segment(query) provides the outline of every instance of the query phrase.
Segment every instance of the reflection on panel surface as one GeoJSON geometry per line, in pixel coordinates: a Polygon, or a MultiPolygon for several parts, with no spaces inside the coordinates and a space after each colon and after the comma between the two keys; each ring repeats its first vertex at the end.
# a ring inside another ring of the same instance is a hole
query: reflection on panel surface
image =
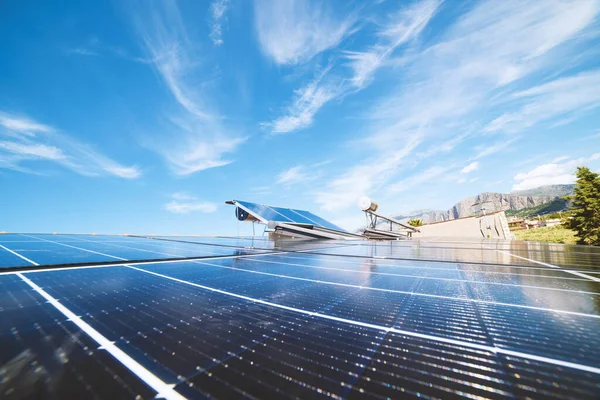
{"type": "MultiPolygon", "coordinates": [[[[35,261],[75,259],[81,257],[97,260],[138,259],[208,253],[212,258],[102,267],[96,266],[22,272],[24,276],[57,302],[48,302],[19,275],[6,269],[0,280],[0,398],[24,398],[50,392],[55,398],[154,398],[157,393],[59,311],[55,304],[65,307],[157,378],[188,398],[405,398],[600,398],[600,283],[571,271],[590,271],[596,252],[572,251],[564,265],[548,266],[533,262],[544,257],[534,245],[524,261],[499,252],[495,248],[512,253],[510,244],[466,242],[460,246],[445,242],[415,243],[401,241],[392,243],[288,241],[271,242],[261,238],[169,238],[165,240],[130,237],[99,237],[75,235],[0,236],[1,244],[35,261]]],[[[24,260],[7,251],[0,252],[0,263],[11,256],[24,260]]]]}
{"type": "Polygon", "coordinates": [[[14,275],[0,276],[0,398],[7,399],[40,398],[137,398],[153,399],[156,393],[137,378],[107,353],[99,349],[97,344],[59,313],[42,298],[30,289],[21,279],[14,275]]]}

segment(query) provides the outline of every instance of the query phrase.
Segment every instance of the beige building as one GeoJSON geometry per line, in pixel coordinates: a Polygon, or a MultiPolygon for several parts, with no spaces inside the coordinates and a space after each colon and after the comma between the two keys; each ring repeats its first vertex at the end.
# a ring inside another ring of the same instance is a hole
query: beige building
{"type": "Polygon", "coordinates": [[[413,233],[413,237],[417,238],[432,237],[449,237],[476,238],[513,239],[513,235],[510,231],[508,222],[504,211],[500,211],[483,216],[473,216],[438,222],[425,225],[418,227],[420,232],[413,233]]]}

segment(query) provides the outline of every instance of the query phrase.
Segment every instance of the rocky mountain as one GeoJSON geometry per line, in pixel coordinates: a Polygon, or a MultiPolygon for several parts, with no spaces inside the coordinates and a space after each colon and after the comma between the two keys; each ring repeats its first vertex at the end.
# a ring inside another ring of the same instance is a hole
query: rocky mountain
{"type": "Polygon", "coordinates": [[[417,210],[413,211],[407,215],[400,215],[393,217],[398,220],[405,222],[411,219],[422,219],[425,224],[434,222],[443,221],[448,219],[448,211],[438,210],[426,210],[417,210]]]}
{"type": "Polygon", "coordinates": [[[517,191],[510,192],[513,194],[523,196],[542,196],[559,197],[563,197],[572,194],[574,190],[574,184],[560,184],[558,185],[549,185],[541,186],[533,189],[517,191]]]}
{"type": "Polygon", "coordinates": [[[505,194],[503,193],[485,192],[463,200],[457,203],[451,208],[447,210],[419,210],[412,212],[408,215],[399,215],[394,218],[403,221],[415,218],[422,219],[424,223],[437,222],[470,216],[474,214],[479,214],[482,206],[489,212],[504,210],[520,210],[528,208],[533,208],[553,201],[558,197],[562,197],[571,194],[575,185],[548,185],[533,189],[505,194]]]}

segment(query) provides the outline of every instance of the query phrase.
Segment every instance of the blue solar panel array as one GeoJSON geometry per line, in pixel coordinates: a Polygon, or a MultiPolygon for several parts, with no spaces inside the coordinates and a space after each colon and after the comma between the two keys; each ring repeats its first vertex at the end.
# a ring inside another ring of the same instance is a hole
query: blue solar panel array
{"type": "Polygon", "coordinates": [[[236,200],[234,202],[239,206],[243,207],[247,211],[263,220],[286,223],[293,224],[297,224],[312,225],[318,227],[344,232],[345,230],[334,224],[308,211],[270,206],[236,200]]]}
{"type": "Polygon", "coordinates": [[[404,241],[386,242],[311,242],[315,248],[302,247],[292,240],[273,242],[263,238],[133,237],[67,235],[0,235],[0,322],[0,398],[154,398],[158,393],[165,398],[465,398],[557,398],[598,399],[600,390],[600,249],[507,242],[468,242],[460,243],[404,241]],[[33,268],[51,262],[72,267],[10,271],[27,263],[33,268]],[[173,256],[191,256],[195,259],[174,260],[173,256]]]}

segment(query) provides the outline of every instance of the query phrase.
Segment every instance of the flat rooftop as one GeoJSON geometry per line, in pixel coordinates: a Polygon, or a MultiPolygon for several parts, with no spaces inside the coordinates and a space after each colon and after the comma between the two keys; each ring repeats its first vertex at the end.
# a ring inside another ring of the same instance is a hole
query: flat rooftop
{"type": "Polygon", "coordinates": [[[271,240],[261,237],[247,238],[16,234],[1,234],[0,239],[0,398],[52,396],[59,398],[243,398],[405,398],[600,398],[600,248],[497,240],[416,239],[380,242],[364,241],[271,240]]]}

